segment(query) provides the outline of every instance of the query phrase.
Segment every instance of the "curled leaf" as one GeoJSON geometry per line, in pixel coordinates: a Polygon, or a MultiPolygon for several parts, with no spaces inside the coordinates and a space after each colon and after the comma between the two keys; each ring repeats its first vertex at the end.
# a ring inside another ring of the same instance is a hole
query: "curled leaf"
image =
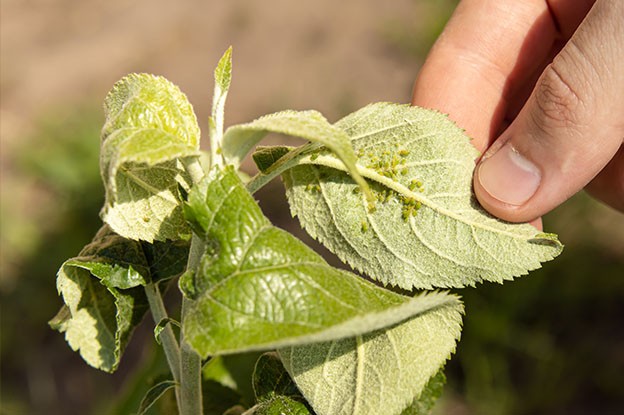
{"type": "Polygon", "coordinates": [[[106,201],[101,213],[104,220],[119,234],[127,238],[147,241],[185,238],[190,233],[183,219],[180,206],[181,200],[179,186],[188,191],[192,183],[180,160],[198,156],[200,132],[192,107],[183,93],[166,79],[147,74],[131,74],[119,81],[105,99],[106,122],[102,130],[100,168],[106,191],[106,201]]]}

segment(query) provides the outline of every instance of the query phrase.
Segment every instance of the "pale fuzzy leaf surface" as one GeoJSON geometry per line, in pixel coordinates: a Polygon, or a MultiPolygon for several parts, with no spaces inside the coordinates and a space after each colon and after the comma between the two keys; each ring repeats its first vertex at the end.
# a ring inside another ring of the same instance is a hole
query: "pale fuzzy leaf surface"
{"type": "Polygon", "coordinates": [[[65,333],[65,339],[73,350],[78,351],[84,360],[93,367],[107,372],[115,372],[126,345],[132,332],[147,310],[147,301],[141,288],[123,290],[105,286],[102,281],[92,276],[87,269],[71,266],[62,266],[57,277],[57,288],[65,303],[61,312],[50,324],[54,329],[65,333]]]}
{"type": "Polygon", "coordinates": [[[180,163],[181,159],[198,156],[200,133],[193,109],[186,97],[177,87],[164,78],[146,74],[131,74],[118,81],[105,99],[106,122],[102,130],[100,168],[106,191],[106,201],[101,213],[104,220],[119,234],[130,239],[144,240],[150,242],[154,240],[178,239],[188,236],[189,232],[183,219],[180,204],[181,198],[178,185],[188,190],[191,184],[190,179],[180,163]]]}
{"type": "MultiPolygon", "coordinates": [[[[430,378],[436,374],[455,349],[456,341],[460,337],[462,308],[460,304],[443,304],[392,327],[347,339],[292,347],[279,350],[284,365],[317,415],[365,415],[372,414],[399,415],[423,393],[430,378]]],[[[416,300],[425,300],[429,297],[417,297],[416,300]]]]}
{"type": "Polygon", "coordinates": [[[332,151],[343,163],[346,170],[361,187],[366,195],[371,195],[366,182],[358,172],[355,166],[357,159],[348,136],[344,131],[331,125],[319,112],[311,110],[307,111],[294,111],[288,110],[264,116],[250,123],[232,126],[226,130],[223,142],[223,153],[226,159],[237,167],[243,159],[256,144],[268,133],[277,133],[289,135],[306,139],[318,145],[309,149],[317,148],[321,145],[332,151]]]}
{"type": "Polygon", "coordinates": [[[501,282],[526,273],[558,255],[563,248],[555,235],[542,233],[530,225],[506,223],[491,216],[478,204],[472,191],[472,179],[477,153],[462,130],[444,115],[431,110],[396,104],[378,103],[366,107],[339,121],[336,126],[348,134],[358,155],[358,170],[369,182],[377,197],[376,209],[370,210],[356,185],[332,154],[301,158],[298,166],[286,171],[283,176],[292,213],[297,216],[305,229],[344,261],[378,281],[406,289],[419,288],[472,286],[481,281],[501,282]]]}
{"type": "Polygon", "coordinates": [[[183,325],[184,338],[203,356],[266,349],[353,336],[388,326],[445,305],[458,306],[460,300],[448,294],[437,293],[415,298],[406,297],[376,286],[355,275],[329,266],[319,255],[288,233],[271,225],[232,168],[224,170],[213,169],[205,179],[191,191],[185,213],[196,234],[205,241],[207,247],[196,273],[188,272],[180,279],[180,288],[190,301],[183,325]]]}
{"type": "Polygon", "coordinates": [[[123,238],[115,233],[105,224],[98,232],[91,243],[84,247],[77,257],[67,260],[61,267],[57,275],[57,288],[65,303],[59,314],[49,323],[53,328],[65,333],[66,340],[74,350],[79,351],[84,360],[92,366],[108,372],[115,370],[132,332],[147,310],[147,301],[141,286],[151,282],[166,280],[178,275],[183,271],[188,253],[188,244],[183,242],[157,242],[153,245],[123,238]]]}
{"type": "Polygon", "coordinates": [[[446,380],[443,370],[440,370],[437,374],[430,378],[422,393],[420,395],[413,403],[401,412],[401,415],[430,415],[436,403],[442,394],[446,380]]]}

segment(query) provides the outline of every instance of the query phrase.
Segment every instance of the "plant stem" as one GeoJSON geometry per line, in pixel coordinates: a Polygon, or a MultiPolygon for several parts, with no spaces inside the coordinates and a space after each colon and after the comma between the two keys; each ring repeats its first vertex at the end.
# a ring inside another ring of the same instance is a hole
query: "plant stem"
{"type": "MultiPolygon", "coordinates": [[[[202,415],[203,409],[201,383],[201,358],[184,339],[182,331],[180,336],[181,348],[181,370],[180,387],[181,391],[180,395],[179,406],[181,415],[202,415]]],[[[187,270],[194,272],[197,270],[202,256],[205,250],[205,243],[201,238],[193,233],[187,266],[187,270]]],[[[182,321],[184,321],[190,301],[189,299],[183,297],[182,304],[182,321]]]]}
{"type": "MultiPolygon", "coordinates": [[[[180,396],[178,400],[178,406],[180,411],[180,415],[202,415],[203,411],[201,380],[201,358],[184,339],[183,332],[181,330],[180,339],[181,348],[180,355],[181,370],[180,375],[180,396]]],[[[186,271],[196,272],[205,249],[205,243],[201,238],[193,233],[187,264],[186,271]]],[[[198,158],[188,160],[185,166],[194,184],[199,183],[203,178],[205,173],[198,158]]],[[[184,322],[190,300],[183,296],[182,303],[182,312],[181,321],[184,322]]]]}
{"type": "MultiPolygon", "coordinates": [[[[176,393],[176,398],[179,403],[180,399],[180,370],[181,366],[180,357],[180,349],[171,325],[167,324],[160,333],[160,337],[167,361],[171,371],[173,378],[177,385],[175,389],[176,393]]],[[[161,293],[156,283],[150,283],[145,286],[145,291],[154,321],[157,324],[168,317],[166,309],[163,302],[161,293]]]]}

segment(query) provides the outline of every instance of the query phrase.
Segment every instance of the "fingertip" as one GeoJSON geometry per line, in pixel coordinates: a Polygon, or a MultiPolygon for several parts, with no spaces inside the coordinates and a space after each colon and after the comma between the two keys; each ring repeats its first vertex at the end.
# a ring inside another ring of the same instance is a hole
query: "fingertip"
{"type": "Polygon", "coordinates": [[[536,215],[525,207],[537,192],[542,180],[542,174],[540,169],[513,146],[512,142],[508,141],[498,148],[494,147],[481,159],[475,171],[474,178],[474,187],[477,198],[484,208],[494,215],[502,219],[514,222],[525,222],[535,219],[536,215]]]}

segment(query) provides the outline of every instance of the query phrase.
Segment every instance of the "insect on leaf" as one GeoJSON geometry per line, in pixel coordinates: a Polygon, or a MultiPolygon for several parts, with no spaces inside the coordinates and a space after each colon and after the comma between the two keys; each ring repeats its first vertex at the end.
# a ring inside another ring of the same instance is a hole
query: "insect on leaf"
{"type": "Polygon", "coordinates": [[[205,241],[207,247],[196,272],[188,272],[180,279],[180,287],[189,300],[189,304],[183,326],[184,337],[201,356],[224,354],[267,349],[354,336],[383,328],[442,307],[456,309],[462,306],[457,298],[449,294],[437,293],[412,298],[397,294],[366,281],[358,276],[329,266],[320,256],[290,234],[271,225],[232,168],[224,170],[213,169],[205,179],[191,191],[185,213],[196,234],[205,241]]]}
{"type": "Polygon", "coordinates": [[[507,223],[491,216],[479,205],[472,191],[472,179],[477,153],[465,133],[443,114],[427,109],[395,104],[379,103],[370,105],[339,121],[335,126],[347,133],[358,155],[357,170],[368,180],[377,200],[375,210],[368,209],[363,196],[340,162],[331,154],[300,158],[297,166],[284,172],[283,176],[292,213],[298,217],[304,229],[347,263],[378,281],[406,289],[419,288],[472,286],[481,281],[503,282],[539,267],[541,262],[551,260],[561,252],[562,246],[555,235],[540,232],[530,225],[507,223]]]}

